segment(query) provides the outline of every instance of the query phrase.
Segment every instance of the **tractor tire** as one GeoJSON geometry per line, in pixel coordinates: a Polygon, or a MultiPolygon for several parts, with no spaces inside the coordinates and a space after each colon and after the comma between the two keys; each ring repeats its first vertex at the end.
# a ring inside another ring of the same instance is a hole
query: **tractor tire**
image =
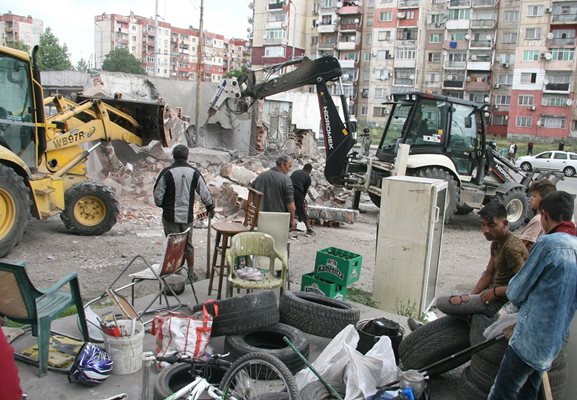
{"type": "MultiPolygon", "coordinates": [[[[211,337],[240,334],[247,331],[269,326],[279,322],[279,313],[275,295],[273,291],[260,291],[253,293],[220,300],[215,302],[218,308],[218,316],[214,319],[211,333],[211,337]]],[[[208,312],[214,315],[212,302],[206,304],[208,312]]],[[[197,305],[193,307],[193,313],[202,310],[202,305],[197,305]]]]}
{"type": "Polygon", "coordinates": [[[369,197],[375,206],[376,206],[380,208],[381,202],[381,196],[371,192],[368,192],[369,197]]]}
{"type": "Polygon", "coordinates": [[[524,222],[526,215],[528,215],[529,206],[527,197],[521,188],[517,187],[512,189],[505,193],[497,195],[497,199],[503,204],[504,204],[507,210],[507,218],[509,222],[509,230],[517,230],[524,222]]]}
{"type": "Polygon", "coordinates": [[[21,242],[24,231],[31,217],[30,211],[31,207],[31,201],[29,195],[29,190],[26,186],[22,177],[15,172],[12,168],[4,165],[0,165],[0,257],[4,257],[17,245],[21,242]]]}
{"type": "Polygon", "coordinates": [[[471,213],[474,209],[474,208],[465,205],[463,206],[458,206],[456,211],[455,214],[458,215],[467,215],[471,213]]]}
{"type": "Polygon", "coordinates": [[[224,346],[224,353],[230,352],[230,358],[233,362],[247,354],[257,352],[269,354],[277,358],[284,363],[289,370],[294,374],[302,369],[305,365],[304,361],[284,342],[283,337],[287,337],[304,357],[308,358],[309,354],[309,339],[299,330],[286,324],[278,323],[271,326],[257,329],[235,335],[226,336],[224,346]]]}
{"type": "Polygon", "coordinates": [[[417,176],[427,178],[444,180],[448,183],[447,194],[447,201],[445,207],[445,222],[450,221],[452,217],[456,214],[459,203],[460,190],[456,180],[450,172],[438,167],[428,167],[426,168],[419,169],[415,172],[417,176]]]}
{"type": "MultiPolygon", "coordinates": [[[[421,326],[403,339],[399,346],[399,356],[404,370],[414,369],[419,370],[433,363],[441,360],[468,347],[469,347],[469,329],[467,323],[461,319],[445,316],[421,326]]],[[[428,375],[432,377],[451,370],[463,364],[469,360],[471,356],[465,356],[461,358],[456,358],[450,362],[427,371],[428,375]]]]}
{"type": "Polygon", "coordinates": [[[200,376],[206,379],[213,385],[218,385],[226,372],[227,368],[210,365],[201,365],[197,362],[195,370],[191,372],[191,365],[188,363],[177,363],[164,368],[157,377],[154,384],[154,400],[163,400],[193,381],[195,377],[200,376]]]}
{"type": "Polygon", "coordinates": [[[279,305],[280,321],[284,323],[297,328],[306,333],[327,338],[333,338],[343,329],[350,324],[356,325],[360,318],[360,311],[355,307],[348,303],[341,301],[310,293],[300,292],[284,292],[280,299],[279,305]]]}
{"type": "Polygon", "coordinates": [[[107,232],[115,225],[119,211],[119,204],[110,188],[93,181],[86,181],[74,185],[65,192],[65,209],[60,215],[62,221],[69,232],[80,235],[89,236],[96,236],[101,235],[107,232]]]}

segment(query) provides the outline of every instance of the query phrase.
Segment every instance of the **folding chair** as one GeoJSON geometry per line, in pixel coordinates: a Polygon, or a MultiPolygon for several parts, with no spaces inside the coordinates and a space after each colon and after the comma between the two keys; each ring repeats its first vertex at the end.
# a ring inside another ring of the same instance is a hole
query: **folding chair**
{"type": "Polygon", "coordinates": [[[48,367],[49,345],[51,329],[51,323],[62,312],[75,304],[80,320],[80,328],[84,341],[89,341],[89,335],[76,272],[70,273],[48,289],[36,289],[26,273],[26,263],[22,261],[15,264],[11,264],[4,262],[0,262],[0,315],[19,323],[30,324],[32,329],[32,335],[38,337],[38,358],[39,370],[37,374],[41,377],[46,375],[48,367]],[[68,283],[71,292],[63,292],[59,290],[68,283]]]}

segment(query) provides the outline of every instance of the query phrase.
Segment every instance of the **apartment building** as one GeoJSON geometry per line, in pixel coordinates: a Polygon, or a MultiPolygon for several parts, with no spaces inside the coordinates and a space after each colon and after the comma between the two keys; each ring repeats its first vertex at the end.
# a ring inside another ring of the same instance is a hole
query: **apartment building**
{"type": "Polygon", "coordinates": [[[39,43],[40,37],[43,32],[43,21],[27,16],[26,17],[13,14],[9,12],[4,14],[0,15],[0,44],[5,46],[11,42],[19,41],[31,47],[31,48],[39,43]]]}
{"type": "Polygon", "coordinates": [[[387,108],[383,103],[389,94],[418,90],[458,97],[489,105],[488,131],[490,135],[508,136],[557,137],[577,136],[577,109],[575,105],[575,85],[577,78],[575,55],[577,24],[577,1],[555,0],[364,0],[360,1],[314,0],[254,0],[252,43],[253,53],[252,63],[255,67],[289,60],[293,53],[314,58],[329,55],[339,58],[343,69],[343,91],[349,102],[349,110],[362,123],[383,127],[387,117],[387,108]]]}
{"type": "Polygon", "coordinates": [[[198,63],[198,50],[200,38],[200,31],[192,27],[184,28],[175,27],[164,21],[158,21],[158,30],[154,19],[142,17],[132,14],[128,16],[104,13],[95,17],[94,32],[94,40],[95,62],[96,68],[101,68],[104,58],[112,49],[125,48],[138,59],[142,61],[143,66],[148,74],[160,77],[183,80],[196,80],[197,75],[200,71],[202,81],[219,82],[232,65],[239,66],[250,61],[250,57],[246,41],[232,39],[232,47],[223,35],[205,31],[203,35],[202,52],[202,59],[198,63]],[[155,56],[155,44],[158,49],[155,56]],[[234,64],[228,61],[234,59],[234,64]],[[234,50],[234,54],[228,53],[234,50]]]}

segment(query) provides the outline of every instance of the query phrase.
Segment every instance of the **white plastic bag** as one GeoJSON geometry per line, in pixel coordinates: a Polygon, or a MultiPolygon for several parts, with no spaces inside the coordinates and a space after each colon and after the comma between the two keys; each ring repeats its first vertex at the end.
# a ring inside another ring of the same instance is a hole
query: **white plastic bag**
{"type": "Polygon", "coordinates": [[[496,337],[500,334],[507,328],[512,326],[516,324],[519,315],[518,311],[518,307],[508,301],[497,313],[498,319],[492,324],[485,329],[483,333],[484,337],[488,340],[496,337]]]}

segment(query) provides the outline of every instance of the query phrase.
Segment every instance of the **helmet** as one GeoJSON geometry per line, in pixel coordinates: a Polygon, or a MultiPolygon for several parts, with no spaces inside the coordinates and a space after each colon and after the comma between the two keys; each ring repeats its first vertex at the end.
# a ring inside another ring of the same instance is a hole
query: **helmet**
{"type": "Polygon", "coordinates": [[[85,343],[77,355],[68,375],[69,382],[79,382],[90,386],[99,384],[108,378],[111,373],[113,362],[109,354],[103,349],[91,343],[85,343]]]}

